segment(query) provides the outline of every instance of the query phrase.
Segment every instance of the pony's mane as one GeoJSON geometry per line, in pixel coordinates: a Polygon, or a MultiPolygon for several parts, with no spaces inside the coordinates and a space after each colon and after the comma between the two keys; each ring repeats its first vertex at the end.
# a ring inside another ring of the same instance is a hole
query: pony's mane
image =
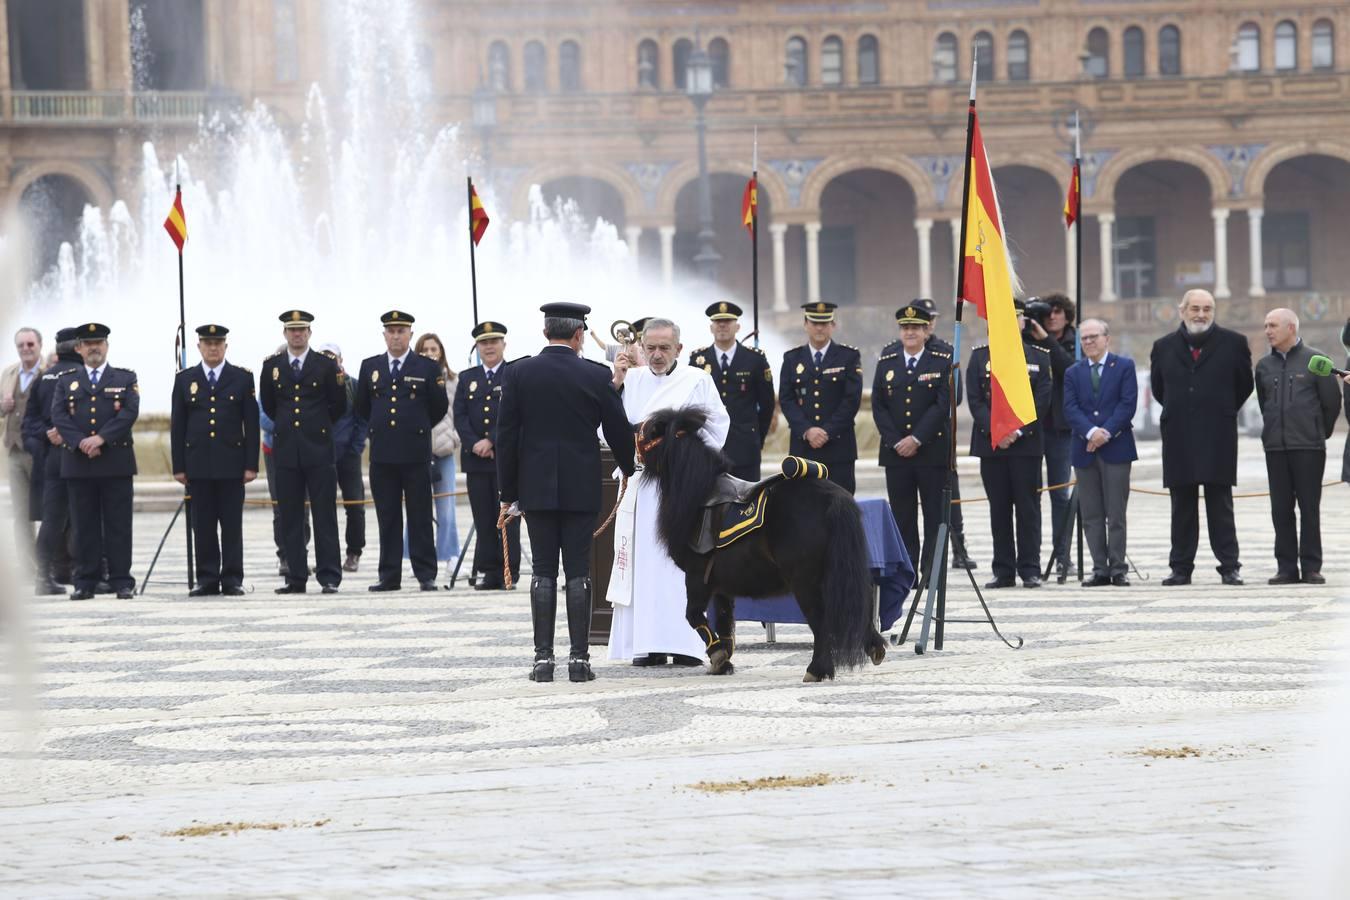
{"type": "Polygon", "coordinates": [[[678,560],[699,525],[704,503],[719,475],[728,470],[726,459],[720,452],[707,446],[698,434],[708,419],[707,411],[697,407],[661,410],[649,417],[643,429],[645,437],[661,437],[661,442],[651,456],[651,467],[657,477],[660,499],[657,524],[658,536],[674,560],[678,560]]]}

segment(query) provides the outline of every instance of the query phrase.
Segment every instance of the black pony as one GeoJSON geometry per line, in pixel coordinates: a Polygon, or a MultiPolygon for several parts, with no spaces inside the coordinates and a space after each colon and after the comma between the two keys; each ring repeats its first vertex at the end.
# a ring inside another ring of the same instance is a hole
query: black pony
{"type": "Polygon", "coordinates": [[[701,554],[690,547],[700,526],[705,503],[720,475],[728,471],[728,462],[721,452],[707,447],[697,434],[707,417],[701,409],[661,409],[644,422],[638,436],[647,476],[656,478],[659,487],[658,534],[674,562],[685,572],[688,603],[685,617],[706,642],[711,674],[727,674],[734,647],[734,596],[763,597],[792,592],[813,632],[815,647],[803,681],[814,682],[834,678],[836,665],[853,668],[868,658],[877,665],[885,656],[885,644],[873,625],[867,542],[855,498],[839,486],[823,479],[786,480],[772,486],[762,526],[724,548],[701,554]],[[710,626],[706,614],[710,599],[714,605],[717,632],[710,626]]]}

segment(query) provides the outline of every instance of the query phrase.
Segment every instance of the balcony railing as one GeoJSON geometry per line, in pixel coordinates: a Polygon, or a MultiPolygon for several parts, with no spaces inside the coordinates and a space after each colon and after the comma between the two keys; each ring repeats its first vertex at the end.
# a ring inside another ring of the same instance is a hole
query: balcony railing
{"type": "Polygon", "coordinates": [[[4,95],[3,112],[5,120],[22,123],[67,124],[188,123],[196,122],[208,109],[208,94],[204,92],[148,92],[132,93],[77,91],[12,91],[4,95]]]}

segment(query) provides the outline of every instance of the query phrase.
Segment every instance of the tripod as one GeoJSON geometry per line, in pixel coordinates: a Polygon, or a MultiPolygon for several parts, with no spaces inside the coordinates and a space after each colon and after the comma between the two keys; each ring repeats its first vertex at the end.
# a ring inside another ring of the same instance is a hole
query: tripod
{"type": "MultiPolygon", "coordinates": [[[[1081,584],[1084,580],[1084,531],[1078,497],[1078,488],[1076,483],[1070,493],[1069,502],[1066,508],[1060,531],[1060,539],[1055,544],[1042,576],[1043,581],[1048,581],[1052,570],[1059,559],[1067,559],[1069,547],[1076,531],[1077,539],[1077,558],[1078,580],[1081,584]]],[[[1058,574],[1057,584],[1065,584],[1067,580],[1067,570],[1058,574]]]]}

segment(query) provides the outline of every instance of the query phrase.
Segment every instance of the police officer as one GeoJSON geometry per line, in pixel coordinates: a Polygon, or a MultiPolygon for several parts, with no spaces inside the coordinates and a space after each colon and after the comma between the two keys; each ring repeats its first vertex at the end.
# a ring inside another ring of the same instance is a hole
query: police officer
{"type": "MultiPolygon", "coordinates": [[[[977,568],[977,564],[968,556],[968,545],[964,532],[963,506],[959,503],[953,503],[950,519],[952,542],[952,567],[970,570],[977,568]]],[[[925,345],[928,349],[945,353],[954,358],[953,345],[936,335],[936,326],[941,314],[936,304],[931,298],[916,298],[911,305],[928,313],[932,319],[926,327],[928,338],[925,345]]],[[[955,401],[958,406],[963,402],[964,386],[957,364],[955,401]]],[[[951,475],[952,498],[955,502],[960,500],[959,479],[954,471],[951,475]]],[[[885,348],[884,353],[899,349],[899,341],[885,348]]]]}
{"type": "Polygon", "coordinates": [[[308,566],[304,528],[305,500],[310,502],[315,552],[315,574],[324,594],[336,593],[342,577],[341,556],[336,510],[336,478],[333,443],[334,425],[346,410],[347,401],[343,377],[334,358],[310,349],[312,314],[295,308],[281,315],[287,350],[265,359],[259,377],[259,398],[262,409],[274,423],[273,450],[269,464],[276,466],[277,503],[280,510],[287,571],[286,584],[274,592],[281,594],[306,593],[308,566]]]}
{"type": "MultiPolygon", "coordinates": [[[[981,476],[988,497],[994,549],[992,565],[994,578],[985,585],[989,589],[1015,586],[1015,576],[1021,576],[1025,588],[1041,587],[1039,560],[1042,522],[1039,495],[1043,446],[1042,423],[1051,406],[1053,380],[1049,351],[1027,340],[1023,333],[1023,347],[1037,418],[1007,437],[996,448],[991,446],[991,414],[992,402],[990,352],[987,344],[975,348],[971,354],[967,395],[973,422],[970,453],[980,459],[981,476]],[[1016,541],[1014,546],[1014,513],[1016,541]]],[[[1023,303],[1016,300],[1019,333],[1024,326],[1023,303]]]]}
{"type": "Polygon", "coordinates": [[[779,403],[791,429],[790,453],[824,463],[828,470],[828,478],[853,493],[855,489],[855,465],[857,450],[854,420],[861,406],[862,372],[860,353],[856,348],[833,341],[836,304],[828,302],[804,303],[807,343],[785,353],[780,376],[779,403]]]}
{"type": "Polygon", "coordinates": [[[723,451],[733,463],[731,475],[749,481],[758,481],[761,476],[761,451],[775,413],[773,381],[770,364],[760,349],[742,346],[736,339],[743,310],[735,303],[722,301],[711,305],[705,310],[714,340],[713,345],[694,350],[689,359],[690,366],[704,369],[716,384],[731,420],[731,426],[723,451]]]}
{"type": "Polygon", "coordinates": [[[880,435],[879,462],[885,469],[889,501],[907,551],[919,572],[928,572],[938,524],[941,520],[943,487],[950,467],[951,431],[951,408],[949,378],[952,354],[932,349],[926,344],[931,315],[914,304],[895,311],[902,340],[881,354],[872,385],[872,414],[880,435]],[[923,512],[924,531],[921,557],[917,525],[920,504],[923,512]]]}
{"type": "MultiPolygon", "coordinates": [[[[485,321],[471,329],[481,363],[459,372],[453,406],[453,421],[461,442],[461,467],[464,472],[477,537],[473,566],[477,575],[476,590],[497,590],[505,588],[501,533],[497,528],[499,495],[496,458],[498,416],[506,367],[504,360],[506,327],[499,322],[485,321]]],[[[520,537],[519,518],[512,517],[507,526],[508,557],[513,586],[520,576],[520,537]]]]}
{"type": "Polygon", "coordinates": [[[243,564],[242,525],[244,486],[257,477],[259,465],[259,418],[252,371],[226,362],[228,327],[209,323],[196,328],[201,363],[179,372],[175,379],[171,408],[171,453],[174,478],[188,487],[199,583],[188,596],[243,596],[243,564]]]}
{"type": "Polygon", "coordinates": [[[566,603],[570,643],[569,680],[579,682],[594,680],[589,661],[591,594],[589,553],[600,510],[601,465],[597,429],[601,429],[621,471],[628,477],[634,473],[634,437],[608,367],[580,358],[588,306],[571,303],[552,303],[541,306],[548,345],[536,356],[514,362],[507,371],[499,416],[496,455],[502,508],[516,504],[525,517],[531,543],[534,573],[530,596],[536,659],[529,678],[534,681],[553,681],[553,648],[557,598],[558,559],[561,552],[566,578],[566,603]]]}
{"type": "Polygon", "coordinates": [[[63,454],[60,450],[62,439],[52,423],[52,399],[62,388],[62,378],[83,365],[82,357],[74,350],[79,328],[67,327],[56,333],[56,362],[44,372],[35,385],[25,410],[22,428],[25,446],[33,457],[34,471],[42,470],[41,521],[36,540],[36,594],[51,595],[64,593],[58,582],[72,580],[63,572],[57,573],[56,569],[70,570],[69,538],[70,524],[67,486],[60,474],[63,454]]]}
{"type": "Polygon", "coordinates": [[[79,326],[79,336],[75,346],[84,363],[64,376],[52,401],[51,419],[62,440],[64,452],[60,471],[69,491],[76,550],[76,570],[72,600],[92,599],[106,557],[109,583],[120,599],[131,599],[135,583],[131,573],[133,477],[137,470],[131,431],[139,411],[139,390],[135,372],[106,364],[110,327],[96,322],[79,326]]]}
{"type": "Polygon", "coordinates": [[[432,460],[431,435],[434,425],[444,418],[450,406],[440,365],[410,350],[413,316],[397,309],[381,315],[387,352],[364,359],[359,370],[356,398],[356,413],[370,424],[369,478],[379,529],[378,581],[368,589],[377,593],[401,589],[404,505],[407,512],[409,554],[413,571],[422,591],[438,591],[435,581],[438,569],[433,523],[431,470],[432,460]]]}

